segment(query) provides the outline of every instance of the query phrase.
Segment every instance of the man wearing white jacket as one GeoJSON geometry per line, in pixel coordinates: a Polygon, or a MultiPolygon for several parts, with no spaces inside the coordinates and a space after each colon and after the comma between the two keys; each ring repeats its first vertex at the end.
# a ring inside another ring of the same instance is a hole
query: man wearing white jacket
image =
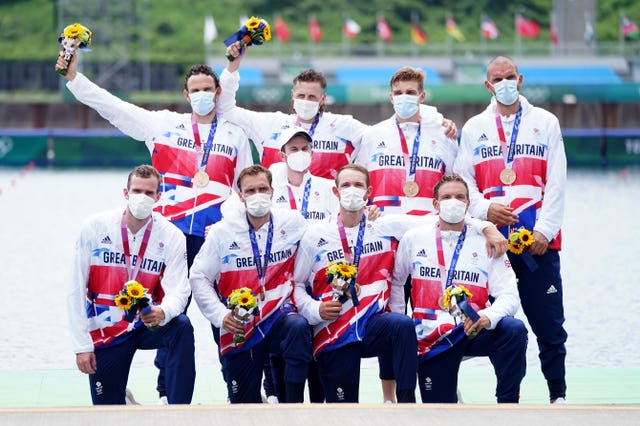
{"type": "Polygon", "coordinates": [[[392,283],[392,289],[389,304],[393,312],[404,312],[405,306],[402,289],[409,275],[411,279],[412,316],[418,340],[418,380],[422,401],[432,403],[454,403],[458,400],[456,391],[459,366],[464,356],[489,356],[494,367],[497,379],[496,396],[499,403],[518,403],[520,383],[525,374],[526,366],[527,331],[522,321],[512,318],[519,306],[515,275],[506,256],[490,258],[485,250],[486,238],[472,227],[465,225],[464,218],[469,204],[468,189],[464,180],[458,175],[447,175],[435,185],[434,192],[434,207],[439,213],[439,222],[409,230],[400,242],[396,255],[392,283]],[[458,305],[465,315],[459,317],[451,307],[457,305],[443,296],[446,290],[452,292],[454,287],[467,292],[469,308],[477,311],[477,318],[471,319],[472,313],[458,305]],[[493,302],[489,304],[489,296],[494,297],[493,302]]]}
{"type": "Polygon", "coordinates": [[[79,370],[89,375],[93,404],[124,404],[126,387],[130,365],[136,350],[164,348],[167,354],[166,385],[168,404],[187,404],[191,402],[195,378],[194,345],[193,329],[189,320],[183,313],[190,291],[187,280],[186,248],[184,235],[160,214],[151,211],[159,197],[160,175],[152,166],[142,165],[130,172],[124,195],[128,202],[127,207],[92,216],[85,221],[76,245],[73,274],[67,300],[73,348],[79,370]],[[152,302],[147,309],[127,308],[126,299],[120,298],[120,292],[132,281],[138,282],[140,292],[145,291],[152,302]]]}
{"type": "Polygon", "coordinates": [[[563,218],[566,177],[566,158],[559,120],[550,112],[532,105],[519,93],[524,80],[512,59],[499,55],[488,64],[485,87],[494,96],[486,110],[470,119],[463,128],[459,154],[453,169],[469,183],[471,204],[470,213],[475,217],[492,221],[507,236],[509,231],[523,227],[533,235],[533,244],[520,254],[508,253],[518,280],[518,288],[524,312],[537,339],[542,371],[547,381],[550,401],[554,403],[564,403],[566,394],[565,365],[567,333],[564,328],[563,292],[559,253],[562,241],[561,226],[563,218]]]}

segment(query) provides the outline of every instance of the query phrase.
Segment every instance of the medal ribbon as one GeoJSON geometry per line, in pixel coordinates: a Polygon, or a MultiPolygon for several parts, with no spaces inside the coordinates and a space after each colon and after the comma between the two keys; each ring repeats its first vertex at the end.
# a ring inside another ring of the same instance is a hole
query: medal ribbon
{"type": "MultiPolygon", "coordinates": [[[[307,133],[313,138],[314,133],[319,121],[321,113],[318,113],[314,119],[307,133]]],[[[301,123],[300,118],[296,116],[296,120],[295,124],[296,126],[301,127],[301,123]]]]}
{"type": "Polygon", "coordinates": [[[266,244],[264,258],[264,263],[262,262],[255,231],[254,231],[247,215],[247,222],[249,226],[249,233],[253,254],[254,262],[256,266],[261,288],[261,295],[264,295],[265,291],[265,282],[267,269],[272,246],[273,234],[273,216],[270,216],[269,225],[266,244]]]}
{"type": "Polygon", "coordinates": [[[191,117],[191,121],[194,137],[196,148],[198,155],[202,154],[202,158],[198,168],[199,171],[203,171],[208,163],[208,160],[213,143],[213,140],[216,132],[218,120],[218,116],[215,114],[209,133],[208,137],[203,151],[197,121],[196,123],[195,113],[192,113],[191,117]]]}
{"type": "Polygon", "coordinates": [[[121,223],[121,233],[126,267],[128,275],[128,280],[135,280],[138,274],[148,243],[153,224],[153,219],[151,216],[145,231],[138,252],[136,265],[132,268],[131,263],[131,257],[130,248],[126,223],[126,209],[123,213],[121,223]]]}
{"type": "Polygon", "coordinates": [[[456,266],[459,256],[465,240],[467,227],[464,225],[459,237],[452,256],[448,272],[445,280],[445,262],[440,227],[439,223],[436,227],[436,243],[438,262],[441,275],[441,280],[443,284],[443,291],[452,284],[456,266]]]}
{"type": "Polygon", "coordinates": [[[358,267],[361,254],[362,250],[363,240],[366,222],[366,216],[363,214],[359,224],[359,227],[357,239],[353,255],[349,246],[343,222],[340,214],[338,214],[337,221],[339,234],[341,239],[341,241],[346,261],[358,267]]]}
{"type": "Polygon", "coordinates": [[[505,156],[505,168],[511,169],[513,160],[515,153],[515,149],[517,137],[519,131],[519,127],[521,119],[522,110],[522,106],[520,105],[516,114],[514,122],[514,125],[510,141],[508,148],[507,146],[506,139],[500,115],[496,113],[495,118],[498,133],[500,141],[502,148],[503,156],[505,156]]]}
{"type": "Polygon", "coordinates": [[[407,177],[407,182],[411,181],[415,181],[415,176],[417,164],[417,157],[418,153],[419,143],[421,132],[421,126],[419,122],[418,127],[413,143],[411,157],[409,155],[407,142],[404,134],[397,119],[396,118],[396,123],[399,134],[401,145],[402,150],[405,162],[405,164],[409,164],[409,169],[407,177]]]}
{"type": "MultiPolygon", "coordinates": [[[[303,195],[302,203],[300,211],[303,217],[306,219],[308,214],[308,204],[310,192],[311,181],[311,177],[309,177],[305,184],[303,195]]],[[[296,201],[291,185],[288,184],[287,187],[290,206],[291,210],[297,210],[297,205],[296,201]]]]}

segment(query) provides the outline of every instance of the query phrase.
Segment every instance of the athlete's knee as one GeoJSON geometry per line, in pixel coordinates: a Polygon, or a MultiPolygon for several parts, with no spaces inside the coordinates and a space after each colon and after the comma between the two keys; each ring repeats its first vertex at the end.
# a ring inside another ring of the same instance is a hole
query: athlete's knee
{"type": "Polygon", "coordinates": [[[528,341],[528,332],[525,325],[521,320],[511,317],[504,317],[498,325],[498,331],[504,335],[510,346],[515,347],[526,348],[528,341]]]}

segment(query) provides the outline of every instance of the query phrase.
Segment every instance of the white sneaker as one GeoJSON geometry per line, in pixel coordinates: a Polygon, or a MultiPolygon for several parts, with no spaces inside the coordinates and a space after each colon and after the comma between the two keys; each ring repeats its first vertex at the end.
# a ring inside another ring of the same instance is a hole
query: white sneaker
{"type": "Polygon", "coordinates": [[[126,387],[125,392],[125,401],[126,405],[140,405],[135,399],[130,389],[126,387]]]}
{"type": "Polygon", "coordinates": [[[168,400],[166,396],[161,396],[163,397],[160,397],[158,402],[157,405],[169,405],[168,400]]]}
{"type": "Polygon", "coordinates": [[[462,395],[459,389],[458,388],[456,392],[457,394],[458,404],[464,404],[464,402],[462,398],[462,395]]]}
{"type": "Polygon", "coordinates": [[[394,404],[394,402],[390,400],[386,400],[385,402],[384,400],[384,404],[394,404]]]}
{"type": "Polygon", "coordinates": [[[553,405],[566,405],[567,403],[566,399],[562,397],[558,397],[552,402],[550,403],[553,405]]]}
{"type": "Polygon", "coordinates": [[[267,397],[266,400],[268,404],[279,404],[279,402],[278,397],[274,395],[271,395],[267,397]]]}

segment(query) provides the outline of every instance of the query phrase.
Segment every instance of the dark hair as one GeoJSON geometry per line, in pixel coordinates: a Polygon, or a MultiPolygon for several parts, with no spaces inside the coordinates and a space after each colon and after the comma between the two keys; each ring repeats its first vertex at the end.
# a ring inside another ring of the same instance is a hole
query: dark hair
{"type": "Polygon", "coordinates": [[[146,165],[140,165],[133,169],[129,174],[127,180],[127,189],[130,189],[131,180],[133,176],[144,178],[156,178],[158,182],[158,187],[157,191],[159,191],[162,178],[160,174],[153,166],[144,164],[146,165]]]}
{"type": "Polygon", "coordinates": [[[460,175],[456,174],[446,175],[441,178],[435,185],[433,189],[434,193],[434,199],[438,200],[439,190],[443,184],[453,182],[459,182],[464,185],[466,192],[466,196],[469,200],[469,191],[468,186],[466,182],[460,175]]]}
{"type": "Polygon", "coordinates": [[[370,179],[368,170],[362,165],[353,163],[349,163],[340,168],[336,174],[335,179],[335,183],[336,187],[339,187],[339,177],[341,172],[345,170],[353,170],[361,173],[365,175],[366,186],[369,187],[370,185],[370,179]]]}
{"type": "Polygon", "coordinates": [[[323,74],[315,70],[311,69],[301,71],[294,79],[293,82],[294,85],[299,82],[315,82],[320,83],[321,87],[322,87],[323,91],[326,90],[327,84],[326,80],[323,74]]]}
{"type": "Polygon", "coordinates": [[[185,75],[184,82],[184,89],[188,91],[187,83],[189,78],[195,75],[202,74],[207,75],[213,77],[215,85],[215,89],[219,87],[219,79],[217,75],[208,65],[202,64],[198,64],[192,66],[185,75]]]}
{"type": "Polygon", "coordinates": [[[249,166],[242,170],[239,175],[237,179],[237,185],[239,190],[242,191],[241,184],[241,180],[246,176],[255,176],[259,174],[264,173],[268,180],[270,188],[272,185],[272,174],[270,170],[266,168],[259,164],[255,164],[250,166],[249,166]]]}

